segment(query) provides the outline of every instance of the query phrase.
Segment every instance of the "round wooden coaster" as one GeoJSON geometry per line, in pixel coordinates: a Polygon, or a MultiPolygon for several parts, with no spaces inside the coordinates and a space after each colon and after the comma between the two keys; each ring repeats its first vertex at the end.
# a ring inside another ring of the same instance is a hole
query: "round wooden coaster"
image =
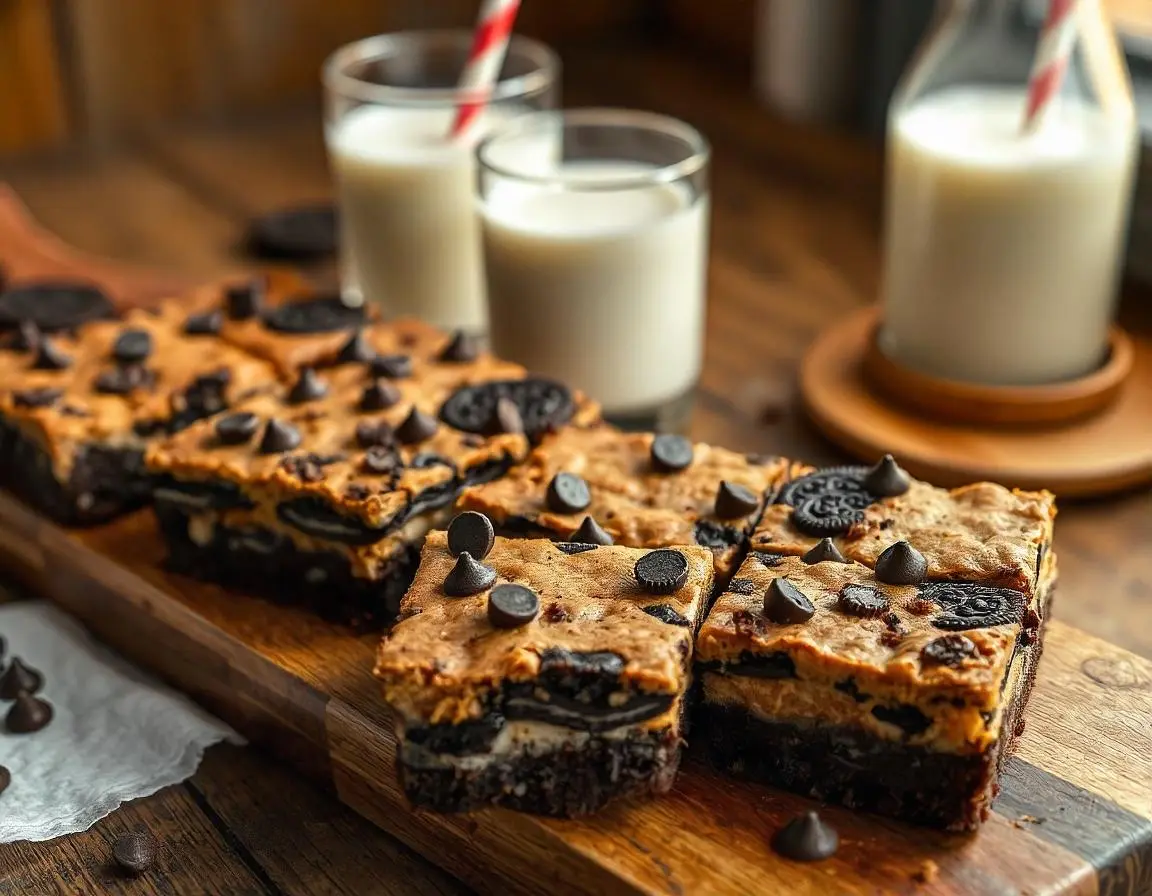
{"type": "Polygon", "coordinates": [[[841,447],[870,462],[890,452],[915,476],[947,487],[985,479],[1027,489],[1046,488],[1062,496],[1088,496],[1108,493],[1152,482],[1152,340],[1132,334],[1132,369],[1113,403],[1093,416],[1057,426],[1016,429],[946,422],[894,403],[866,382],[863,368],[877,320],[877,309],[867,307],[822,333],[809,348],[801,364],[800,389],[805,408],[816,426],[841,447]]]}

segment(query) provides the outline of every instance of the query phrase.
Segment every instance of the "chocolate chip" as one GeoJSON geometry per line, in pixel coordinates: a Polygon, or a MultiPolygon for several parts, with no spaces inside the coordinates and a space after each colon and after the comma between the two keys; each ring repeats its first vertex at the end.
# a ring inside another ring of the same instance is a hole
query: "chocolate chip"
{"type": "Polygon", "coordinates": [[[4,348],[14,351],[25,352],[31,352],[37,350],[41,337],[39,329],[32,321],[21,321],[16,329],[4,344],[4,348]]]}
{"type": "Polygon", "coordinates": [[[309,402],[323,398],[328,392],[328,386],[316,373],[311,367],[304,367],[300,371],[297,379],[288,395],[288,402],[294,404],[309,402]]]}
{"type": "Polygon", "coordinates": [[[447,574],[443,586],[444,594],[451,597],[463,597],[477,594],[492,586],[496,579],[495,571],[475,560],[469,552],[465,551],[460,553],[452,570],[447,574]]]}
{"type": "Polygon", "coordinates": [[[526,434],[533,439],[569,421],[575,410],[575,404],[568,387],[556,382],[539,378],[530,378],[521,380],[495,381],[461,387],[446,400],[440,411],[440,418],[451,427],[462,431],[485,435],[491,433],[497,403],[502,397],[515,404],[520,414],[526,434]]]}
{"type": "Polygon", "coordinates": [[[137,389],[151,389],[155,382],[155,373],[140,365],[132,364],[119,366],[99,373],[94,383],[94,388],[97,392],[114,395],[127,395],[137,389]]]}
{"type": "Polygon", "coordinates": [[[878,580],[889,584],[900,585],[918,584],[923,581],[927,572],[927,562],[923,555],[906,541],[897,541],[882,552],[877,558],[875,565],[875,575],[878,580]]]}
{"type": "Polygon", "coordinates": [[[886,454],[875,466],[868,471],[863,480],[864,487],[873,494],[882,497],[893,497],[901,495],[907,492],[911,484],[911,477],[896,462],[891,454],[886,454]]]}
{"type": "Polygon", "coordinates": [[[733,519],[746,516],[756,511],[759,506],[759,497],[749,489],[741,485],[726,480],[721,482],[716,495],[714,512],[719,519],[733,519]]]}
{"type": "Polygon", "coordinates": [[[634,575],[641,588],[648,593],[659,595],[670,595],[683,587],[687,580],[689,567],[687,560],[683,554],[677,551],[668,549],[653,550],[639,558],[634,567],[634,575]]]}
{"type": "Polygon", "coordinates": [[[136,832],[123,835],[117,838],[113,845],[113,856],[118,866],[133,874],[140,874],[152,867],[156,859],[157,847],[155,839],[149,834],[142,832],[136,832]]]}
{"type": "Polygon", "coordinates": [[[475,361],[479,354],[478,341],[473,337],[458,329],[454,334],[451,340],[439,355],[439,361],[453,363],[466,363],[475,361]]]}
{"type": "Polygon", "coordinates": [[[368,448],[362,460],[362,468],[368,473],[380,475],[393,473],[401,467],[402,463],[401,459],[393,446],[387,445],[376,445],[368,448]]]}
{"type": "Polygon", "coordinates": [[[377,355],[369,343],[362,329],[356,329],[338,351],[335,359],[336,363],[358,363],[369,362],[377,355]]]}
{"type": "Polygon", "coordinates": [[[14,403],[17,407],[30,408],[39,408],[51,406],[61,398],[63,390],[54,388],[42,387],[13,392],[12,396],[14,403]]]}
{"type": "Polygon", "coordinates": [[[847,584],[840,590],[837,601],[837,608],[844,613],[862,618],[873,618],[884,614],[889,608],[888,600],[876,589],[868,586],[853,584],[847,584]]]}
{"type": "Polygon", "coordinates": [[[732,593],[747,595],[751,595],[755,593],[756,588],[755,584],[752,580],[744,578],[733,578],[730,583],[727,590],[732,593]]]}
{"type": "Polygon", "coordinates": [[[0,678],[0,699],[7,700],[13,700],[22,692],[34,694],[40,690],[43,684],[43,675],[37,670],[25,664],[19,656],[14,656],[9,665],[0,678]]]}
{"type": "Polygon", "coordinates": [[[424,413],[414,405],[408,415],[395,432],[397,438],[404,444],[415,444],[425,441],[433,436],[438,428],[438,421],[433,417],[424,413]]]}
{"type": "Polygon", "coordinates": [[[489,620],[494,627],[508,629],[520,627],[533,621],[539,613],[539,597],[532,589],[516,584],[501,584],[492,589],[489,595],[487,611],[489,620]]]}
{"type": "Polygon", "coordinates": [[[0,294],[0,329],[14,328],[23,322],[34,323],[40,331],[51,332],[74,329],[90,321],[115,318],[115,309],[108,297],[99,288],[87,283],[63,281],[41,281],[10,287],[0,294]]]}
{"type": "Polygon", "coordinates": [[[215,424],[215,430],[218,440],[223,444],[241,444],[250,440],[259,427],[259,419],[255,414],[248,412],[236,412],[219,418],[215,424]]]}
{"type": "Polygon", "coordinates": [[[457,515],[450,524],[447,531],[447,542],[449,551],[453,556],[457,556],[465,551],[478,560],[484,559],[494,547],[494,531],[491,521],[486,515],[473,511],[466,511],[457,515]]]}
{"type": "Polygon", "coordinates": [[[47,370],[64,370],[71,366],[72,358],[60,350],[47,336],[41,338],[38,346],[36,358],[33,365],[34,369],[47,370]]]}
{"type": "Polygon", "coordinates": [[[394,406],[401,398],[401,394],[398,388],[393,384],[384,379],[374,379],[363,391],[358,408],[363,411],[378,411],[394,406]]]}
{"type": "Polygon", "coordinates": [[[223,314],[219,309],[191,315],[185,320],[184,333],[188,335],[217,335],[223,327],[223,314]]]}
{"type": "Polygon", "coordinates": [[[276,210],[253,219],[249,224],[245,243],[249,252],[259,258],[271,260],[304,262],[317,260],[335,254],[337,242],[337,213],[332,203],[319,203],[276,210]]]}
{"type": "Polygon", "coordinates": [[[843,555],[832,540],[826,537],[801,557],[805,564],[812,565],[822,562],[832,562],[844,564],[849,562],[843,555]]]}
{"type": "Polygon", "coordinates": [[[815,609],[808,597],[787,579],[777,578],[772,581],[765,592],[763,605],[764,615],[771,621],[778,624],[794,624],[806,622],[814,615],[815,609]]]}
{"type": "Polygon", "coordinates": [[[590,516],[586,516],[581,524],[568,538],[569,542],[609,546],[614,544],[614,538],[607,532],[590,516]]]}
{"type": "Polygon", "coordinates": [[[587,508],[591,502],[591,496],[589,488],[586,482],[576,474],[565,472],[560,472],[555,475],[548,486],[546,494],[546,505],[554,512],[567,514],[576,513],[587,508]]]}
{"type": "Polygon", "coordinates": [[[836,831],[822,820],[817,812],[809,811],[792,819],[772,837],[772,848],[779,854],[788,859],[805,862],[827,859],[837,852],[839,844],[839,837],[836,831]]]}
{"type": "Polygon", "coordinates": [[[9,733],[18,734],[34,733],[43,729],[53,720],[53,707],[46,701],[22,690],[16,697],[6,716],[6,726],[9,733]]]}
{"type": "Polygon", "coordinates": [[[0,795],[10,786],[11,780],[11,774],[8,768],[0,765],[0,795]]]}
{"type": "Polygon", "coordinates": [[[666,624],[683,627],[690,627],[690,621],[669,604],[658,604],[642,607],[643,612],[653,617],[666,624]]]}
{"type": "Polygon", "coordinates": [[[146,330],[133,328],[123,330],[117,337],[113,344],[112,353],[114,359],[121,364],[138,364],[146,360],[151,354],[153,350],[153,341],[152,334],[146,330]]]}
{"type": "Polygon", "coordinates": [[[555,545],[558,550],[568,555],[574,555],[591,551],[596,550],[599,546],[595,544],[576,542],[556,542],[555,545]]]}
{"type": "Polygon", "coordinates": [[[678,435],[668,434],[655,435],[652,441],[650,451],[650,458],[653,469],[662,473],[672,473],[684,470],[692,464],[694,451],[692,443],[688,439],[678,435]]]}
{"type": "Polygon", "coordinates": [[[234,320],[248,320],[259,314],[264,302],[266,287],[266,281],[262,278],[254,278],[246,283],[229,285],[224,292],[224,304],[227,317],[234,320]]]}
{"type": "Polygon", "coordinates": [[[345,459],[343,455],[333,455],[325,456],[312,453],[285,457],[281,462],[282,469],[304,482],[319,482],[325,477],[324,467],[345,459]]]}
{"type": "Polygon", "coordinates": [[[411,358],[404,354],[394,354],[374,357],[369,362],[369,367],[373,375],[393,379],[406,378],[412,376],[412,365],[411,358]]]}
{"type": "Polygon", "coordinates": [[[961,631],[1007,624],[1020,624],[1024,610],[1024,596],[1018,592],[1006,589],[965,582],[932,582],[920,586],[920,594],[942,608],[944,612],[932,620],[933,627],[948,631],[961,631]]]}
{"type": "Polygon", "coordinates": [[[937,638],[923,647],[920,654],[922,665],[943,665],[952,666],[959,665],[967,659],[974,657],[977,653],[976,645],[964,635],[954,634],[937,638]]]}
{"type": "Polygon", "coordinates": [[[266,424],[258,449],[261,454],[269,454],[289,451],[299,446],[302,440],[299,430],[291,424],[271,417],[266,424]]]}
{"type": "Polygon", "coordinates": [[[525,430],[523,420],[518,407],[511,399],[501,397],[497,400],[493,410],[493,415],[489,431],[490,435],[511,434],[524,434],[525,430]]]}
{"type": "Polygon", "coordinates": [[[391,446],[395,444],[395,435],[392,427],[386,421],[362,421],[357,423],[355,433],[356,442],[360,447],[367,448],[379,446],[391,446]]]}

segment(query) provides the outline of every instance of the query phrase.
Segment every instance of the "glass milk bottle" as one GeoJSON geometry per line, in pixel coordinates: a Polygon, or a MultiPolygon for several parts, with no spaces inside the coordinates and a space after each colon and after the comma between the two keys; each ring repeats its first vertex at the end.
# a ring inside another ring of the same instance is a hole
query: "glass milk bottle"
{"type": "Polygon", "coordinates": [[[1138,130],[1123,56],[1096,0],[1080,0],[1071,55],[1059,90],[1031,128],[1024,128],[1027,89],[1038,42],[1038,24],[1025,14],[1047,5],[1020,0],[958,0],[947,5],[942,20],[899,87],[889,112],[881,348],[892,360],[923,373],[954,380],[997,385],[1035,385],[1074,379],[1095,370],[1103,361],[1116,302],[1134,175],[1138,130]]]}

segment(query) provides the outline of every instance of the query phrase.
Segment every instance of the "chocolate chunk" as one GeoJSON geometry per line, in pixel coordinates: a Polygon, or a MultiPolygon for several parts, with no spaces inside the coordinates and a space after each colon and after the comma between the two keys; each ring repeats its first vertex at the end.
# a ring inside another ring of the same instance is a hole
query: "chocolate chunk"
{"type": "Polygon", "coordinates": [[[188,335],[216,335],[222,330],[224,317],[220,310],[213,310],[207,312],[191,315],[185,320],[184,333],[188,335]]]}
{"type": "Polygon", "coordinates": [[[896,462],[891,454],[886,454],[875,466],[868,471],[863,480],[864,487],[874,495],[882,497],[893,497],[901,495],[907,492],[911,484],[911,478],[896,462]]]}
{"type": "Polygon", "coordinates": [[[772,581],[765,592],[763,607],[764,615],[771,621],[778,624],[794,624],[806,622],[814,615],[815,609],[808,597],[787,579],[777,578],[772,581]]]}
{"type": "Polygon", "coordinates": [[[839,837],[836,831],[822,820],[817,812],[809,811],[792,819],[773,836],[772,848],[783,857],[796,861],[808,862],[826,859],[835,854],[839,845],[839,837]]]}
{"type": "Polygon", "coordinates": [[[732,593],[747,595],[751,595],[755,593],[756,588],[755,584],[752,580],[744,578],[733,578],[730,582],[727,590],[732,593]]]}
{"type": "Polygon", "coordinates": [[[944,612],[931,621],[936,628],[948,631],[961,631],[1007,624],[1021,624],[1024,608],[1024,595],[1012,590],[965,582],[932,582],[920,586],[920,594],[942,608],[944,612]]]}
{"type": "Polygon", "coordinates": [[[153,341],[152,334],[146,330],[134,328],[122,330],[113,343],[112,354],[114,359],[121,364],[138,364],[144,362],[153,352],[153,341]]]}
{"type": "Polygon", "coordinates": [[[410,356],[403,354],[392,354],[374,357],[369,362],[369,367],[373,375],[393,379],[398,379],[412,377],[412,364],[410,356]]]}
{"type": "Polygon", "coordinates": [[[754,492],[742,485],[725,480],[721,482],[716,495],[714,511],[716,516],[721,519],[734,519],[746,516],[755,512],[759,506],[759,498],[754,492]]]}
{"type": "Polygon", "coordinates": [[[227,317],[234,320],[245,320],[253,318],[260,313],[264,300],[266,288],[266,281],[262,278],[255,278],[246,283],[229,285],[224,291],[224,301],[227,317]]]}
{"type": "Polygon", "coordinates": [[[337,364],[370,362],[377,355],[368,341],[362,329],[356,329],[338,351],[335,360],[337,364]]]}
{"type": "Polygon", "coordinates": [[[555,545],[558,550],[568,555],[573,555],[595,550],[599,545],[589,543],[573,542],[556,542],[555,545]]]}
{"type": "Polygon", "coordinates": [[[51,406],[59,400],[64,392],[60,389],[45,387],[16,391],[12,395],[14,403],[17,407],[30,408],[39,408],[51,406]]]}
{"type": "Polygon", "coordinates": [[[953,666],[962,664],[965,660],[976,656],[977,652],[976,646],[972,640],[963,635],[953,634],[935,639],[923,647],[920,654],[922,665],[942,665],[953,666]]]}
{"type": "Polygon", "coordinates": [[[922,583],[927,572],[927,562],[923,555],[906,541],[897,541],[882,552],[877,558],[875,565],[875,575],[878,581],[896,585],[909,585],[922,583]]]}
{"type": "Polygon", "coordinates": [[[581,524],[568,538],[569,542],[607,546],[614,545],[614,538],[607,532],[590,516],[586,516],[581,524]]]}
{"type": "Polygon", "coordinates": [[[318,203],[276,210],[252,219],[249,224],[245,242],[248,252],[258,258],[270,260],[308,262],[334,255],[336,251],[338,226],[336,208],[330,203],[318,203]]]}
{"type": "Polygon", "coordinates": [[[328,386],[316,373],[311,367],[304,367],[300,371],[297,379],[288,395],[288,402],[294,404],[309,402],[323,398],[328,392],[328,386]]]}
{"type": "Polygon", "coordinates": [[[0,795],[10,786],[11,780],[11,774],[8,768],[0,765],[0,795]]]}
{"type": "Polygon", "coordinates": [[[801,557],[805,564],[812,565],[822,562],[832,562],[844,564],[849,563],[831,539],[826,537],[801,557]]]}
{"type": "Polygon", "coordinates": [[[855,584],[847,584],[838,592],[837,607],[841,612],[861,618],[875,618],[885,613],[889,607],[887,598],[874,588],[867,586],[855,584]]]}
{"type": "Polygon", "coordinates": [[[133,874],[140,874],[152,867],[156,859],[157,847],[155,839],[149,834],[142,832],[136,832],[123,835],[117,838],[113,845],[113,857],[119,867],[133,874]]]}
{"type": "Polygon", "coordinates": [[[667,434],[662,434],[654,436],[650,450],[650,458],[653,469],[662,473],[672,473],[684,470],[692,464],[694,451],[691,441],[679,435],[667,434]]]}
{"type": "Polygon", "coordinates": [[[0,700],[13,700],[22,692],[34,694],[40,690],[43,684],[43,675],[37,670],[25,664],[20,657],[14,656],[7,668],[0,677],[0,700]]]}
{"type": "Polygon", "coordinates": [[[43,729],[53,720],[53,709],[50,703],[27,692],[22,691],[15,697],[15,701],[10,707],[6,716],[6,725],[8,733],[17,734],[24,734],[37,732],[43,729]]]}
{"type": "Polygon", "coordinates": [[[492,435],[509,434],[525,434],[524,423],[517,405],[509,399],[501,397],[496,401],[488,434],[492,435]]]}
{"type": "Polygon", "coordinates": [[[546,506],[554,512],[566,514],[577,513],[587,508],[591,502],[591,496],[589,488],[586,482],[576,474],[565,472],[555,474],[549,485],[546,494],[546,506]]]}
{"type": "Polygon", "coordinates": [[[742,533],[736,529],[710,520],[699,520],[694,527],[694,537],[697,544],[716,550],[725,550],[739,545],[743,538],[742,533]]]}
{"type": "Polygon", "coordinates": [[[465,551],[458,555],[456,563],[445,579],[443,586],[444,594],[451,597],[465,597],[477,594],[492,586],[496,579],[496,571],[475,560],[469,552],[465,551]]]}
{"type": "Polygon", "coordinates": [[[402,461],[398,453],[392,445],[375,445],[368,448],[362,461],[362,469],[368,473],[381,475],[396,472],[402,465],[402,461]]]}
{"type": "Polygon", "coordinates": [[[863,479],[869,468],[850,466],[831,468],[813,473],[791,482],[782,489],[778,501],[793,506],[792,523],[801,533],[815,537],[841,535],[863,518],[863,512],[876,498],[864,488],[863,479]]]}
{"type": "Polygon", "coordinates": [[[494,627],[506,629],[516,628],[527,624],[534,620],[539,613],[540,603],[536,592],[522,585],[505,583],[497,586],[489,594],[487,611],[489,620],[494,627]]]}
{"type": "Polygon", "coordinates": [[[99,288],[87,283],[63,281],[41,281],[10,287],[0,294],[0,329],[14,328],[23,322],[30,322],[43,332],[52,332],[74,329],[91,321],[115,318],[115,310],[111,301],[99,288]]]}
{"type": "Polygon", "coordinates": [[[292,450],[299,446],[302,440],[299,430],[290,423],[271,417],[266,424],[258,449],[260,453],[265,454],[279,453],[292,450]]]}
{"type": "Polygon", "coordinates": [[[473,511],[466,511],[457,515],[450,524],[447,531],[447,540],[450,553],[455,557],[466,551],[475,559],[482,560],[489,554],[494,545],[494,531],[492,523],[486,515],[473,511]]]}
{"type": "Polygon", "coordinates": [[[872,708],[871,713],[874,717],[883,722],[894,725],[899,728],[908,736],[914,736],[922,733],[931,727],[932,720],[916,707],[910,704],[898,704],[894,706],[878,705],[872,708]]]}
{"type": "Polygon", "coordinates": [[[14,351],[23,352],[32,352],[37,350],[41,337],[40,331],[36,324],[30,321],[22,321],[4,343],[4,348],[14,351]]]}
{"type": "Polygon", "coordinates": [[[641,588],[648,593],[658,595],[670,595],[683,587],[687,580],[689,567],[687,560],[683,554],[677,551],[668,549],[658,549],[643,555],[634,565],[634,575],[641,588]]]}
{"type": "Polygon", "coordinates": [[[574,413],[575,405],[570,391],[560,383],[540,378],[529,378],[521,380],[495,381],[461,387],[446,400],[440,411],[440,418],[455,429],[482,435],[490,434],[497,402],[503,397],[517,406],[527,436],[533,439],[569,421],[574,413]]]}
{"type": "Polygon", "coordinates": [[[223,367],[197,376],[183,392],[184,415],[188,417],[187,423],[217,413],[227,407],[226,392],[232,380],[232,373],[228,368],[223,367]]]}
{"type": "Polygon", "coordinates": [[[401,394],[398,388],[393,384],[384,379],[374,379],[363,391],[358,408],[363,411],[378,411],[394,406],[401,398],[401,394]]]}
{"type": "Polygon", "coordinates": [[[41,338],[38,346],[36,358],[33,365],[34,369],[47,370],[63,370],[69,368],[72,363],[72,358],[59,349],[47,336],[41,338]]]}
{"type": "Polygon", "coordinates": [[[657,604],[643,607],[642,611],[666,624],[684,627],[689,627],[690,621],[669,604],[657,604]]]}
{"type": "Polygon", "coordinates": [[[395,432],[396,437],[404,444],[415,444],[425,441],[435,435],[439,425],[437,419],[425,413],[414,405],[408,415],[395,432]]]}
{"type": "Polygon", "coordinates": [[[752,551],[751,556],[759,563],[767,568],[778,568],[788,559],[786,555],[773,552],[763,551],[752,551]]]}
{"type": "Polygon", "coordinates": [[[450,363],[466,363],[475,361],[479,354],[479,347],[477,339],[460,330],[456,330],[451,340],[438,356],[440,361],[450,363]]]}
{"type": "Polygon", "coordinates": [[[155,373],[141,365],[133,364],[119,366],[103,371],[97,376],[93,386],[96,391],[104,394],[119,395],[127,395],[137,389],[151,389],[155,382],[155,373]]]}
{"type": "Polygon", "coordinates": [[[351,329],[363,325],[365,318],[364,306],[352,306],[345,303],[339,295],[333,295],[288,302],[271,309],[262,316],[266,327],[275,331],[293,334],[319,334],[351,329]]]}
{"type": "Polygon", "coordinates": [[[259,419],[255,414],[248,412],[237,412],[225,416],[218,419],[215,424],[215,430],[218,440],[223,444],[241,444],[250,440],[259,427],[259,419]]]}
{"type": "Polygon", "coordinates": [[[392,426],[384,421],[362,421],[357,424],[355,432],[356,443],[361,447],[366,448],[378,446],[390,446],[395,444],[395,436],[392,426]]]}

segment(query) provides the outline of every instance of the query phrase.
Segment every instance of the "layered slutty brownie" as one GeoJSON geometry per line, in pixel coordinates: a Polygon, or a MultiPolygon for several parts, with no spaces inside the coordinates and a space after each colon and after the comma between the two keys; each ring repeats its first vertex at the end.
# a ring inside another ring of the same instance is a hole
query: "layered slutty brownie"
{"type": "Polygon", "coordinates": [[[1020,729],[1042,647],[1043,624],[1057,575],[1051,547],[1054,503],[1050,494],[1013,491],[986,482],[950,491],[912,480],[889,458],[873,468],[799,469],[757,526],[750,553],[709,614],[698,638],[697,661],[703,690],[696,736],[716,764],[730,771],[827,800],[951,830],[972,830],[986,817],[997,788],[997,775],[1020,729]]]}
{"type": "Polygon", "coordinates": [[[671,786],[679,759],[693,635],[711,588],[714,567],[710,550],[697,546],[656,550],[495,537],[482,514],[464,513],[447,530],[429,534],[413,585],[402,601],[400,619],[379,647],[375,672],[396,715],[400,740],[400,778],[411,803],[447,813],[495,805],[551,816],[574,816],[595,811],[617,796],[665,792],[671,786]]]}

